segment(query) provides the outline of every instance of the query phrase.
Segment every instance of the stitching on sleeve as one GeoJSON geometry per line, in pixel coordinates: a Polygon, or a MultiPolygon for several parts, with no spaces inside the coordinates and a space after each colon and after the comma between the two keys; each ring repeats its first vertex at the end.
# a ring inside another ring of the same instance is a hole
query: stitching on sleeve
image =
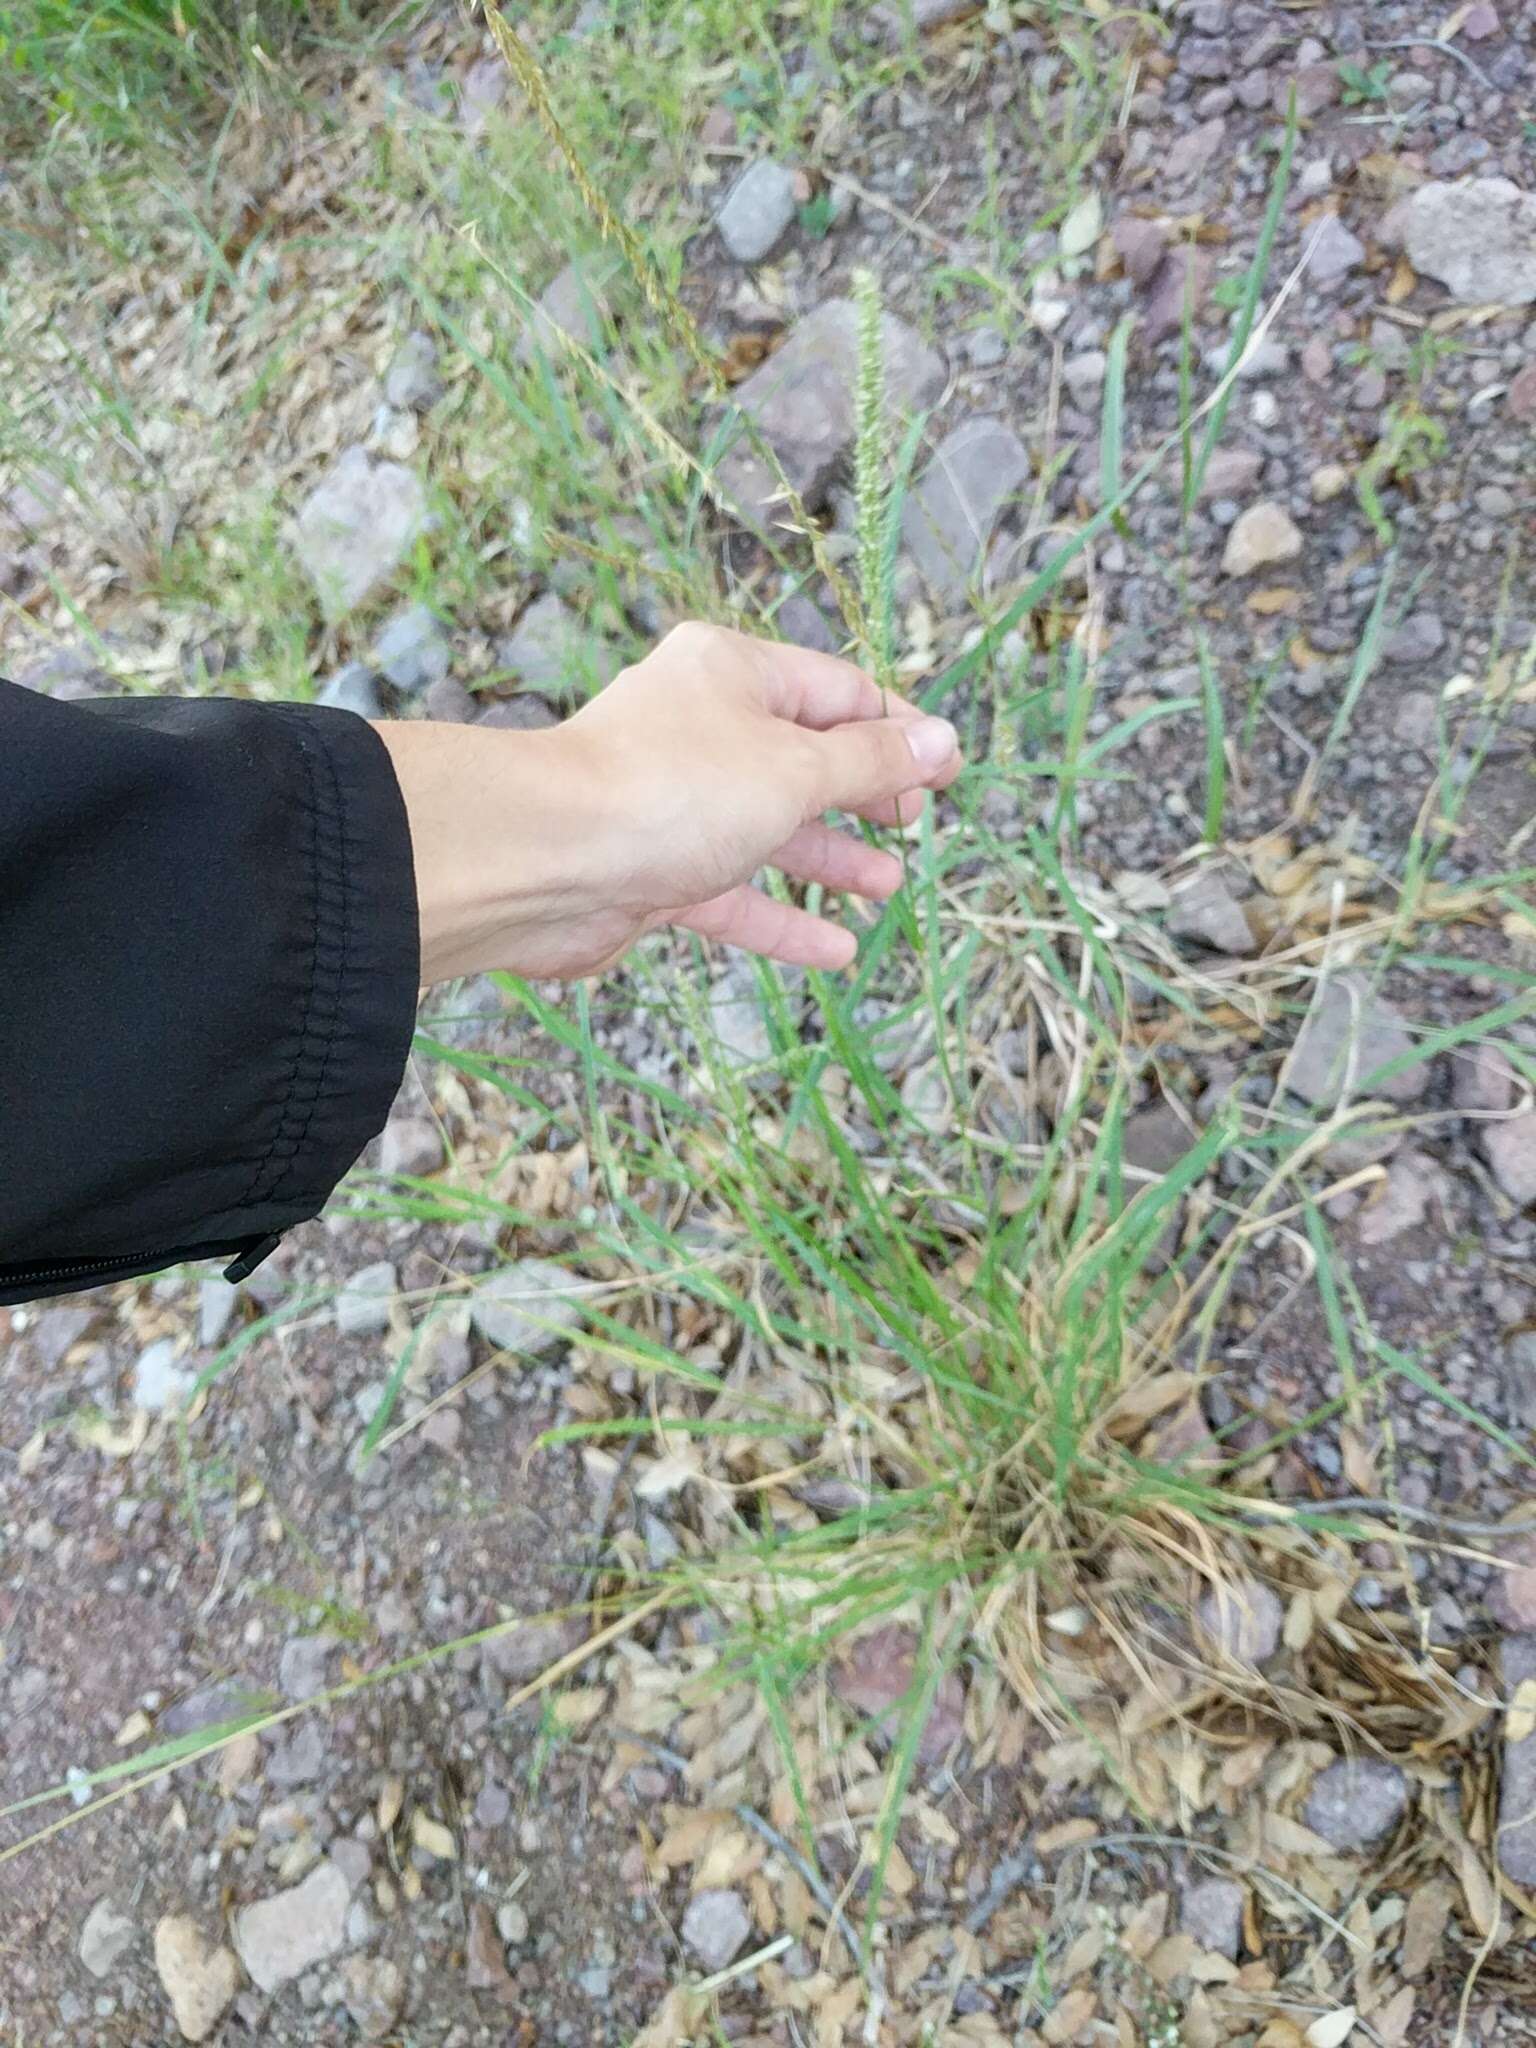
{"type": "Polygon", "coordinates": [[[290,731],[305,769],[303,803],[308,830],[305,852],[310,882],[309,980],[298,1037],[283,1089],[283,1107],[271,1140],[238,1207],[275,1199],[286,1172],[301,1155],[323,1090],[342,1009],[340,997],[351,947],[350,894],[340,782],[328,750],[323,753],[332,804],[330,829],[319,786],[320,767],[308,725],[287,715],[287,707],[271,707],[290,731]]]}

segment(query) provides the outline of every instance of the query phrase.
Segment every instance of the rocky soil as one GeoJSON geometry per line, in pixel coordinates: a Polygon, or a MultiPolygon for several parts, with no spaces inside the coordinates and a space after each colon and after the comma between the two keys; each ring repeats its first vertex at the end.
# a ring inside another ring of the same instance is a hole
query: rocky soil
{"type": "MultiPolygon", "coordinates": [[[[1284,1245],[1238,1289],[1196,1434],[1260,1446],[1278,1427],[1310,1425],[1278,1454],[1270,1490],[1291,1507],[1389,1492],[1409,1531],[1440,1543],[1378,1540],[1350,1588],[1371,1618],[1441,1652],[1491,1814],[1479,1836],[1465,1793],[1452,1804],[1508,1880],[1496,1960],[1471,2005],[1479,2040],[1527,2039],[1531,1888],[1536,1888],[1536,1535],[1495,1526],[1524,1516],[1536,1419],[1536,1057],[1528,874],[1536,850],[1536,5],[1477,0],[1432,28],[1401,4],[1302,10],[1211,0],[1176,10],[1127,75],[1122,117],[1053,217],[1043,207],[1039,108],[1068,91],[1050,31],[1027,11],[922,1],[846,24],[858,48],[920,36],[923,62],[843,111],[803,163],[765,154],[728,103],[698,109],[700,163],[682,287],[708,341],[739,355],[732,402],[767,442],[837,555],[850,547],[855,272],[880,277],[893,403],[930,414],[902,527],[903,653],[954,649],[1105,502],[1101,404],[1118,323],[1130,315],[1123,473],[1166,441],[1178,448],[1186,320],[1197,397],[1225,361],[1293,92],[1300,123],[1269,274],[1290,291],[1242,366],[1221,445],[1184,514],[1174,458],[1074,567],[1067,588],[1097,647],[1092,737],[1129,722],[1131,773],[1090,787],[1079,803],[1085,868],[1141,901],[1192,969],[1249,973],[1273,938],[1276,906],[1401,884],[1410,847],[1454,811],[1436,882],[1515,876],[1473,919],[1451,915],[1380,983],[1345,957],[1306,1018],[1288,996],[1262,1044],[1239,1032],[1171,1054],[1131,1120],[1127,1157],[1156,1174],[1232,1094],[1277,1126],[1328,1110],[1349,1078],[1445,1033],[1437,1055],[1390,1077],[1389,1112],[1332,1148],[1328,1215],[1371,1327],[1425,1375],[1383,1373],[1369,1442],[1339,1426],[1343,1374],[1327,1309],[1284,1245]],[[1231,747],[1223,866],[1190,874],[1207,772],[1202,663],[1219,679],[1231,747]],[[1505,1004],[1495,1043],[1461,1026],[1505,1004]]],[[[542,1431],[591,1413],[585,1285],[560,1263],[585,1163],[521,1106],[424,1061],[368,1167],[449,1181],[545,1132],[518,1188],[539,1228],[425,1224],[337,1210],[295,1234],[240,1294],[184,1275],[1,1317],[0,1780],[10,1801],[237,1714],[341,1689],[326,1711],[241,1737],[0,1867],[0,2021],[31,2047],[80,2042],[631,2043],[672,1986],[729,1969],[779,1925],[764,1897],[788,1878],[780,1855],[747,1829],[732,1859],[676,1845],[705,1772],[690,1773],[681,1711],[634,1728],[613,1665],[577,1673],[558,1706],[517,1696],[553,1659],[579,1648],[598,1564],[667,1562],[685,1541],[686,1513],[670,1494],[641,1499],[609,1462],[536,1445],[542,1431]],[[411,1427],[366,1461],[360,1447],[392,1367],[411,1427]],[[523,1616],[528,1624],[362,1686],[431,1648],[523,1616]]],[[[1110,2040],[1106,1982],[1152,1984],[1193,2044],[1461,2038],[1452,2031],[1478,1933],[1425,1937],[1392,1844],[1432,1892],[1408,1816],[1428,1814],[1451,1768],[1420,1728],[1378,1757],[1316,1720],[1272,1768],[1276,1826],[1242,1842],[1254,1861],[1296,1854],[1348,1924],[1355,1961],[1319,1944],[1311,2005],[1268,2002],[1312,1935],[1260,1924],[1243,1865],[1198,1863],[1033,1729],[1009,1752],[983,1726],[977,1675],[939,1691],[921,1755],[922,1822],[903,1834],[910,1967],[894,2015],[937,2011],[945,2042],[1110,2040]],[[1157,1908],[1126,1936],[1119,1977],[1063,1970],[1049,2017],[1028,2000],[1029,1956],[1061,1926],[1078,1845],[1114,1834],[1089,1890],[1118,1913],[1157,1908]],[[1303,2032],[1359,2005],[1359,2032],[1303,2032]]],[[[535,589],[506,620],[460,618],[415,597],[385,606],[318,680],[321,700],[374,714],[541,724],[614,673],[628,650],[574,581],[535,589]]],[[[330,629],[393,588],[433,526],[432,421],[452,402],[449,350],[413,326],[340,406],[347,432],[297,478],[285,478],[286,544],[330,629]]],[[[60,629],[51,580],[110,595],[111,651],[121,668],[161,643],[165,617],[33,481],[0,498],[6,671],[69,698],[111,687],[99,651],[60,629]]],[[[742,440],[717,468],[722,543],[789,638],[842,644],[834,590],[764,554],[781,481],[742,440]]],[[[861,2039],[840,1971],[794,1942],[726,1989],[722,2039],[783,2044],[861,2039]]],[[[502,75],[472,33],[438,24],[400,74],[450,89],[449,117],[473,135],[508,115],[502,75]]],[[[1220,1656],[1284,1689],[1295,1612],[1263,1587],[1198,1627],[1220,1656]]],[[[598,1042],[648,1079],[688,1088],[691,1049],[615,985],[601,998],[598,1042]]],[[[561,270],[518,344],[525,365],[595,339],[608,287],[591,266],[561,270]]],[[[835,1678],[836,1711],[875,1723],[911,1683],[913,1647],[899,1628],[867,1639],[835,1678]]],[[[1229,1731],[1233,1776],[1169,1796],[1180,1824],[1213,1846],[1263,1717],[1229,1731]]],[[[507,1049],[520,1041],[489,987],[435,1004],[435,1026],[462,1049],[507,1049]]],[[[769,1051],[751,979],[722,962],[711,1014],[745,1063],[769,1051]]],[[[989,827],[1014,840],[1055,792],[1001,771],[987,797],[989,827]]],[[[786,28],[786,87],[812,109],[837,103],[837,81],[786,28]]],[[[686,1667],[711,1641],[707,1615],[668,1616],[644,1653],[686,1667]]],[[[965,684],[945,707],[1006,760],[992,700],[965,684]]],[[[661,585],[636,592],[626,621],[636,645],[667,622],[661,585]]],[[[910,1103],[932,1049],[892,1042],[890,1068],[910,1103]]],[[[1000,658],[1025,673],[1041,655],[1026,620],[1000,658]]],[[[55,1815],[13,1814],[0,1846],[55,1815]]]]}

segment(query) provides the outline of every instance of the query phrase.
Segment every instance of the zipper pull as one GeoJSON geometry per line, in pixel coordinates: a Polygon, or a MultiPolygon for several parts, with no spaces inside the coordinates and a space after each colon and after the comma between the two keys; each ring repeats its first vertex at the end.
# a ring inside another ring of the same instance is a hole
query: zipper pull
{"type": "Polygon", "coordinates": [[[249,1241],[226,1269],[223,1276],[229,1283],[236,1284],[245,1280],[276,1250],[281,1242],[280,1233],[270,1233],[249,1241]]]}

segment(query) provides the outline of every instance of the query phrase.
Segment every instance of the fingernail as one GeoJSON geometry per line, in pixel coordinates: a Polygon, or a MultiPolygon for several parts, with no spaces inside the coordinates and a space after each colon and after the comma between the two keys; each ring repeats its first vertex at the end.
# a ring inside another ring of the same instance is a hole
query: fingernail
{"type": "Polygon", "coordinates": [[[948,720],[930,716],[918,720],[908,728],[907,736],[914,759],[925,775],[932,775],[946,766],[958,749],[958,735],[955,728],[948,720]]]}

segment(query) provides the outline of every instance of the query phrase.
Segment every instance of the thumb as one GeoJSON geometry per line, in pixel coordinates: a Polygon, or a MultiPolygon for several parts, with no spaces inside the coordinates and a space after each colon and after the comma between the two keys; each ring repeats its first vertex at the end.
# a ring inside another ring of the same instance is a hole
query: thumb
{"type": "Polygon", "coordinates": [[[821,782],[818,800],[822,809],[861,810],[936,782],[957,758],[959,740],[954,727],[942,718],[927,716],[919,718],[880,718],[849,724],[814,736],[821,782]]]}

